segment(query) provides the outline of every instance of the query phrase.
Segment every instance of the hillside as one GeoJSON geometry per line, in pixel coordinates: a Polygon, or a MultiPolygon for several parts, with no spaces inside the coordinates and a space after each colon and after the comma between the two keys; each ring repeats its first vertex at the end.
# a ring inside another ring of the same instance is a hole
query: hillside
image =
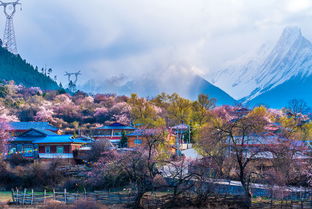
{"type": "Polygon", "coordinates": [[[195,100],[198,94],[206,94],[210,96],[212,98],[216,98],[217,100],[217,105],[222,105],[226,104],[229,105],[233,105],[237,103],[237,101],[235,100],[229,95],[225,92],[219,88],[213,85],[206,80],[199,76],[195,76],[193,79],[189,93],[189,96],[190,98],[195,100]]]}
{"type": "Polygon", "coordinates": [[[31,65],[24,60],[18,55],[15,55],[9,52],[5,48],[0,47],[0,80],[4,80],[8,81],[13,80],[17,84],[21,84],[27,87],[39,87],[44,90],[50,90],[59,88],[58,84],[50,78],[39,72],[31,65]]]}
{"type": "Polygon", "coordinates": [[[304,100],[310,106],[312,106],[312,90],[311,92],[312,84],[312,76],[305,77],[303,76],[296,76],[269,91],[262,94],[247,103],[249,104],[247,105],[252,106],[262,104],[267,105],[274,108],[280,108],[285,107],[288,103],[290,99],[295,99],[304,100]]]}

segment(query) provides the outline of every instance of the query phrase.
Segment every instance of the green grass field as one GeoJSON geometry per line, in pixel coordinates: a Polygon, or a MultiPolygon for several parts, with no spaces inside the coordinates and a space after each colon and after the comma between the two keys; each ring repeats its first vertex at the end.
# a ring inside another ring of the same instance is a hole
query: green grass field
{"type": "Polygon", "coordinates": [[[0,190],[0,202],[6,202],[10,200],[11,200],[11,192],[1,192],[0,190]]]}

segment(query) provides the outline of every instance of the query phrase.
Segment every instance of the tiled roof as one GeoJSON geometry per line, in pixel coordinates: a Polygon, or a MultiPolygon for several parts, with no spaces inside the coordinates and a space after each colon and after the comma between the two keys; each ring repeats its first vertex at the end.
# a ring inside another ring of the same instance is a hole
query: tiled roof
{"type": "Polygon", "coordinates": [[[10,122],[9,125],[9,130],[26,130],[34,128],[34,129],[49,130],[56,131],[59,129],[51,125],[47,122],[10,122]]]}
{"type": "Polygon", "coordinates": [[[41,137],[50,136],[59,135],[51,131],[47,130],[36,129],[32,128],[33,129],[30,129],[27,131],[21,134],[20,137],[41,137]]]}
{"type": "Polygon", "coordinates": [[[56,136],[49,136],[37,139],[33,141],[34,144],[47,143],[84,143],[90,143],[90,141],[87,141],[82,138],[72,138],[72,136],[70,135],[60,135],[56,136]]]}
{"type": "Polygon", "coordinates": [[[12,138],[8,141],[13,142],[30,142],[35,144],[38,143],[91,143],[92,139],[86,137],[74,138],[73,139],[71,135],[59,135],[53,132],[45,130],[31,129],[30,130],[17,137],[12,138]]]}
{"type": "Polygon", "coordinates": [[[137,129],[139,130],[135,130],[134,132],[127,134],[127,136],[142,136],[144,132],[142,129],[137,129]]]}
{"type": "Polygon", "coordinates": [[[188,125],[184,124],[181,124],[177,125],[173,127],[172,128],[172,129],[177,130],[186,130],[190,127],[188,125]]]}
{"type": "Polygon", "coordinates": [[[136,128],[130,126],[126,126],[120,123],[113,123],[113,124],[106,126],[104,126],[96,128],[96,129],[103,130],[135,130],[136,128]]]}
{"type": "Polygon", "coordinates": [[[126,135],[129,136],[150,136],[155,135],[159,133],[159,130],[157,129],[137,129],[133,132],[126,135]]]}

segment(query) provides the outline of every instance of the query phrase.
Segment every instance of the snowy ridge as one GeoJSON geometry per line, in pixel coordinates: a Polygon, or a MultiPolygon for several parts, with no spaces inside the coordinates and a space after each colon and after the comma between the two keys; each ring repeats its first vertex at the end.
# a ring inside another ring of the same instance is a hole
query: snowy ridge
{"type": "Polygon", "coordinates": [[[237,59],[226,64],[225,69],[217,73],[213,76],[212,83],[224,90],[228,93],[234,98],[238,100],[251,94],[254,89],[258,87],[258,86],[255,80],[256,78],[259,66],[262,64],[270,52],[272,48],[267,44],[263,44],[260,49],[250,55],[246,55],[242,56],[237,59]]]}
{"type": "Polygon", "coordinates": [[[302,36],[301,30],[297,27],[286,27],[284,30],[280,38],[274,47],[270,51],[270,47],[263,46],[259,51],[246,62],[243,64],[236,64],[230,65],[224,70],[218,73],[214,78],[214,84],[227,92],[236,99],[240,99],[247,102],[266,92],[267,92],[291,79],[295,77],[309,77],[312,73],[312,43],[302,36]]]}

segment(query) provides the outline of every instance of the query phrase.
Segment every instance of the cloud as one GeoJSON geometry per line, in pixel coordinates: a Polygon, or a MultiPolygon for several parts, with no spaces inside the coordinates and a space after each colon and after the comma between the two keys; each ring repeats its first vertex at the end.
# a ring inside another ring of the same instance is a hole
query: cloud
{"type": "Polygon", "coordinates": [[[304,33],[311,37],[312,33],[310,25],[312,4],[310,0],[207,0],[133,0],[129,1],[117,0],[94,0],[90,1],[74,0],[47,0],[43,1],[33,0],[23,1],[23,11],[16,14],[15,23],[19,50],[22,56],[35,65],[53,67],[60,76],[66,71],[71,71],[81,70],[86,80],[90,78],[105,79],[122,74],[129,76],[138,76],[151,71],[156,71],[160,68],[167,69],[169,65],[187,66],[207,75],[228,60],[233,59],[256,48],[264,42],[276,39],[283,28],[288,25],[297,25],[302,28],[304,33]]]}
{"type": "Polygon", "coordinates": [[[312,2],[309,0],[291,0],[287,3],[286,8],[287,10],[291,12],[301,12],[312,8],[312,2]]]}

